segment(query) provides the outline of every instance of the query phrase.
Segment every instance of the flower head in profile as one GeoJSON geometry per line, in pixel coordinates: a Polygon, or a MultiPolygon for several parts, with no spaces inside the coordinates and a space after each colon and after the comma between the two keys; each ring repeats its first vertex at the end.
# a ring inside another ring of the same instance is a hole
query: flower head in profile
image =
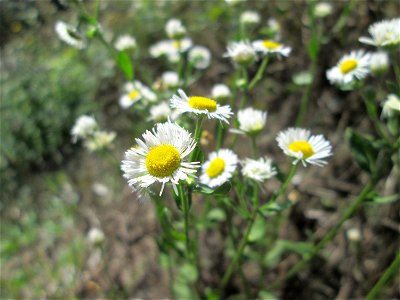
{"type": "Polygon", "coordinates": [[[322,159],[332,155],[332,147],[330,143],[321,135],[317,135],[311,136],[310,131],[305,129],[299,128],[291,128],[280,132],[276,138],[278,145],[284,152],[287,155],[294,158],[293,164],[297,164],[300,160],[305,167],[306,163],[313,164],[318,166],[322,166],[328,163],[322,159]]]}
{"type": "Polygon", "coordinates": [[[71,130],[72,140],[74,143],[79,139],[85,139],[91,135],[98,129],[98,125],[96,121],[93,116],[81,115],[76,121],[72,129],[71,130]]]}
{"type": "Polygon", "coordinates": [[[396,18],[391,20],[385,20],[372,24],[368,29],[369,34],[370,32],[371,38],[365,37],[360,37],[359,41],[365,44],[372,45],[377,47],[388,48],[394,48],[400,46],[400,18],[396,18]]]}
{"type": "Polygon", "coordinates": [[[126,50],[130,50],[134,51],[136,49],[137,45],[136,40],[133,36],[127,35],[123,35],[119,37],[118,37],[114,44],[114,46],[117,50],[122,51],[126,50]]]}
{"type": "Polygon", "coordinates": [[[123,88],[124,92],[120,98],[119,99],[119,103],[122,108],[128,108],[140,100],[143,99],[153,102],[157,100],[157,97],[155,93],[149,88],[138,81],[133,81],[135,82],[129,82],[125,84],[123,88]]]}
{"type": "Polygon", "coordinates": [[[161,83],[163,87],[167,89],[171,89],[175,88],[179,86],[179,74],[173,71],[167,71],[163,73],[161,77],[161,83]]]}
{"type": "Polygon", "coordinates": [[[98,130],[94,132],[91,136],[86,139],[84,144],[87,149],[92,152],[106,149],[112,147],[112,143],[116,137],[116,133],[114,132],[110,132],[98,130]]]}
{"type": "Polygon", "coordinates": [[[393,94],[389,94],[387,98],[383,104],[382,115],[382,116],[386,117],[390,117],[394,115],[395,113],[400,114],[400,99],[397,95],[393,94]]]}
{"type": "Polygon", "coordinates": [[[275,55],[288,57],[291,52],[291,48],[280,43],[272,40],[266,40],[257,40],[252,43],[253,47],[255,50],[263,55],[275,55]]]}
{"type": "Polygon", "coordinates": [[[74,27],[66,23],[61,21],[57,21],[55,25],[55,30],[60,39],[71,46],[81,50],[87,47],[87,41],[84,35],[81,33],[74,27]]]}
{"type": "Polygon", "coordinates": [[[169,38],[174,39],[182,39],[186,34],[186,29],[183,25],[181,21],[177,19],[170,19],[166,24],[165,29],[167,34],[169,38]]]}
{"type": "Polygon", "coordinates": [[[209,154],[209,158],[202,166],[202,174],[200,178],[201,183],[210,187],[213,188],[220,186],[231,178],[236,169],[238,161],[237,155],[228,149],[220,149],[219,151],[213,152],[209,154]]]}
{"type": "Polygon", "coordinates": [[[260,158],[257,160],[247,158],[245,159],[241,162],[242,168],[242,172],[243,176],[254,180],[260,182],[262,182],[276,175],[277,173],[276,169],[272,166],[272,160],[266,157],[264,158],[260,158]]]}
{"type": "Polygon", "coordinates": [[[211,59],[211,53],[209,49],[203,46],[195,46],[189,50],[188,55],[188,59],[191,64],[197,69],[205,69],[210,65],[211,59]]]}
{"type": "Polygon", "coordinates": [[[228,86],[224,84],[215,84],[212,89],[211,92],[211,96],[212,98],[217,100],[218,101],[224,101],[231,97],[232,95],[232,94],[228,86]]]}
{"type": "Polygon", "coordinates": [[[176,193],[179,181],[188,179],[189,176],[194,176],[198,167],[198,162],[188,162],[187,158],[194,148],[196,144],[190,133],[175,123],[169,121],[164,123],[158,123],[152,131],[147,131],[142,135],[142,139],[136,139],[137,147],[133,147],[125,152],[125,158],[122,162],[121,168],[128,183],[135,191],[142,191],[157,182],[162,184],[159,195],[161,196],[166,184],[171,183],[176,193]]]}
{"type": "Polygon", "coordinates": [[[150,47],[149,51],[151,56],[157,58],[164,56],[172,63],[175,63],[179,61],[180,53],[186,52],[191,48],[193,44],[191,38],[185,38],[178,40],[163,40],[158,42],[150,47]]]}
{"type": "Polygon", "coordinates": [[[233,113],[228,105],[220,106],[215,100],[200,96],[192,96],[188,97],[183,90],[178,89],[178,95],[174,95],[171,99],[170,104],[172,108],[176,108],[179,113],[183,113],[187,112],[192,113],[199,115],[206,115],[210,119],[218,119],[227,123],[228,123],[228,119],[233,113]]]}
{"type": "Polygon", "coordinates": [[[252,136],[256,135],[261,132],[264,127],[266,123],[267,117],[267,113],[260,110],[254,109],[250,107],[238,111],[239,130],[233,130],[233,132],[245,134],[252,136]]]}
{"type": "Polygon", "coordinates": [[[253,63],[256,59],[256,53],[254,49],[250,43],[246,41],[242,41],[238,42],[233,42],[229,44],[227,48],[227,52],[224,55],[224,57],[230,57],[233,61],[235,63],[242,66],[247,66],[253,63]]]}
{"type": "Polygon", "coordinates": [[[351,83],[356,80],[361,80],[365,78],[369,73],[370,58],[370,54],[365,52],[364,50],[355,50],[344,56],[339,60],[338,64],[327,71],[326,75],[329,81],[333,84],[346,85],[351,83]]]}

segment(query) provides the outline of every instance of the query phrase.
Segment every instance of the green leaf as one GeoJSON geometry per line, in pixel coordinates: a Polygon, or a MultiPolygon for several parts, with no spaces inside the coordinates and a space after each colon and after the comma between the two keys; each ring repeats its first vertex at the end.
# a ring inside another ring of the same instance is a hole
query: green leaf
{"type": "Polygon", "coordinates": [[[281,212],[292,205],[292,202],[288,201],[287,201],[283,203],[278,203],[274,202],[265,204],[263,205],[259,208],[259,212],[264,216],[266,217],[268,216],[275,215],[281,212]]]}
{"type": "Polygon", "coordinates": [[[302,242],[298,242],[286,240],[278,240],[274,247],[267,253],[264,259],[264,265],[271,267],[279,262],[283,254],[288,251],[297,253],[303,256],[309,255],[313,249],[313,245],[308,243],[302,242]]]}
{"type": "Polygon", "coordinates": [[[379,150],[374,147],[373,142],[371,138],[356,132],[351,128],[347,128],[345,132],[345,138],[350,148],[350,151],[353,157],[361,168],[366,171],[372,174],[375,169],[375,162],[376,162],[379,150]]]}
{"type": "Polygon", "coordinates": [[[207,215],[207,219],[214,222],[220,222],[225,220],[226,218],[225,211],[219,208],[215,208],[211,210],[210,210],[208,214],[207,215]]]}
{"type": "Polygon", "coordinates": [[[215,189],[213,189],[207,186],[202,184],[198,184],[194,187],[193,191],[199,193],[207,195],[222,196],[227,195],[229,192],[232,186],[233,185],[229,182],[225,182],[224,184],[219,187],[218,187],[215,189]]]}
{"type": "Polygon", "coordinates": [[[258,295],[258,299],[265,300],[278,300],[280,299],[276,297],[276,296],[269,292],[264,290],[261,290],[258,295]]]}
{"type": "Polygon", "coordinates": [[[375,204],[387,204],[400,200],[399,195],[397,194],[392,195],[388,196],[381,196],[377,193],[376,192],[372,192],[367,196],[366,200],[368,203],[375,204]]]}
{"type": "Polygon", "coordinates": [[[119,51],[117,57],[117,63],[120,68],[128,80],[132,80],[133,78],[133,67],[130,59],[128,55],[125,51],[119,51]]]}
{"type": "Polygon", "coordinates": [[[308,54],[311,59],[314,60],[317,58],[319,50],[319,45],[318,36],[315,34],[313,34],[310,39],[308,45],[308,54]]]}
{"type": "Polygon", "coordinates": [[[266,225],[267,227],[265,220],[261,218],[257,218],[252,228],[248,237],[248,241],[251,242],[255,242],[264,238],[266,233],[266,225]]]}
{"type": "Polygon", "coordinates": [[[185,263],[180,269],[179,271],[177,280],[180,281],[184,282],[193,283],[197,280],[198,276],[198,273],[196,268],[194,265],[187,263],[185,263]]]}

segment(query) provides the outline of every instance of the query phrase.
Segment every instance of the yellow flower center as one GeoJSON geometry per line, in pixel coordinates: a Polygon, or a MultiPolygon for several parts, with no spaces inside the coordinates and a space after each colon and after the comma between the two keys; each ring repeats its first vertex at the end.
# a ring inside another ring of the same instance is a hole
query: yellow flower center
{"type": "Polygon", "coordinates": [[[220,158],[215,158],[210,164],[207,170],[206,171],[207,174],[210,178],[214,178],[220,175],[224,170],[225,166],[225,162],[224,160],[220,158]]]}
{"type": "Polygon", "coordinates": [[[136,101],[137,99],[140,95],[139,91],[135,90],[131,91],[128,95],[129,99],[132,101],[136,101]]]}
{"type": "Polygon", "coordinates": [[[302,152],[303,154],[303,159],[306,159],[311,156],[315,153],[313,147],[306,141],[297,141],[295,142],[294,142],[289,145],[289,149],[295,152],[302,152]]]}
{"type": "Polygon", "coordinates": [[[356,68],[358,64],[356,60],[354,59],[349,59],[342,62],[339,67],[341,72],[344,74],[346,74],[351,71],[355,69],[356,68]]]}
{"type": "Polygon", "coordinates": [[[174,40],[172,44],[173,48],[178,49],[180,49],[181,48],[182,44],[181,40],[174,40]]]}
{"type": "Polygon", "coordinates": [[[173,174],[176,169],[180,166],[181,159],[179,151],[173,146],[168,144],[157,146],[151,149],[148,153],[146,157],[146,167],[150,175],[157,177],[167,177],[173,174]]]}
{"type": "Polygon", "coordinates": [[[193,96],[189,98],[188,104],[193,108],[201,110],[209,110],[207,111],[212,112],[216,111],[217,107],[217,103],[216,101],[205,97],[197,96],[193,96]]]}
{"type": "Polygon", "coordinates": [[[280,47],[281,45],[282,44],[269,40],[265,40],[262,42],[264,47],[268,49],[275,49],[280,47]]]}

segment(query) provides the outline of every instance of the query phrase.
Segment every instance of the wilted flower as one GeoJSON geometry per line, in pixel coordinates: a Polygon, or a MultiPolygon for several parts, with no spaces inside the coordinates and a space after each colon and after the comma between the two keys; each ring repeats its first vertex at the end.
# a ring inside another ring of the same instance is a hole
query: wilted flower
{"type": "Polygon", "coordinates": [[[212,98],[217,100],[218,101],[223,101],[227,99],[232,96],[231,92],[229,88],[229,87],[224,84],[215,84],[212,89],[211,94],[212,98]]]}
{"type": "Polygon", "coordinates": [[[322,166],[328,163],[322,159],[332,155],[332,147],[328,141],[321,135],[311,136],[310,131],[305,129],[299,128],[291,128],[280,132],[276,138],[278,145],[284,152],[287,155],[294,158],[293,164],[297,164],[300,160],[305,167],[306,163],[313,164],[318,166],[322,166]]]}
{"type": "Polygon", "coordinates": [[[74,27],[66,23],[61,21],[57,21],[55,25],[55,30],[60,39],[66,43],[76,48],[81,50],[87,47],[87,41],[84,35],[81,33],[74,27]]]}
{"type": "Polygon", "coordinates": [[[126,50],[130,50],[134,51],[136,49],[137,45],[136,40],[133,36],[127,35],[123,35],[119,37],[118,37],[114,44],[114,46],[117,50],[121,51],[126,50]]]}
{"type": "Polygon", "coordinates": [[[379,74],[386,71],[388,69],[389,65],[389,57],[387,53],[383,51],[377,51],[379,52],[372,53],[370,59],[370,67],[371,71],[375,74],[379,74]]]}
{"type": "Polygon", "coordinates": [[[384,20],[373,24],[369,26],[368,31],[372,38],[364,37],[360,37],[359,41],[366,44],[375,46],[377,47],[392,48],[396,47],[400,45],[400,18],[396,18],[391,20],[384,20]]]}
{"type": "Polygon", "coordinates": [[[91,135],[97,130],[98,126],[97,122],[96,121],[93,116],[81,115],[76,121],[72,129],[71,128],[72,141],[75,143],[79,138],[84,139],[91,135]]]}
{"type": "Polygon", "coordinates": [[[202,166],[202,174],[200,178],[200,182],[212,188],[220,186],[231,178],[236,169],[237,164],[238,160],[237,155],[228,149],[220,149],[219,151],[213,152],[209,154],[209,159],[202,166]]]}
{"type": "Polygon", "coordinates": [[[240,19],[240,23],[244,24],[245,25],[251,25],[258,24],[260,21],[260,16],[257,12],[253,11],[245,11],[241,14],[240,19]]]}
{"type": "Polygon", "coordinates": [[[175,94],[171,99],[171,107],[177,109],[179,113],[183,113],[187,112],[202,115],[206,115],[210,120],[215,118],[228,123],[228,118],[233,114],[229,105],[220,106],[215,100],[200,96],[192,96],[188,97],[183,90],[179,89],[178,92],[179,96],[175,94]]]}
{"type": "Polygon", "coordinates": [[[254,180],[260,182],[262,182],[276,175],[277,174],[276,170],[273,166],[272,168],[272,160],[266,157],[264,158],[260,158],[257,160],[247,158],[245,159],[241,162],[242,166],[242,172],[243,176],[254,180]]]}
{"type": "Polygon", "coordinates": [[[387,98],[383,104],[382,115],[382,116],[386,117],[390,117],[396,113],[399,113],[400,111],[400,99],[397,95],[393,94],[389,94],[387,98]]]}
{"type": "Polygon", "coordinates": [[[314,15],[318,18],[323,18],[331,14],[333,9],[332,4],[325,2],[319,2],[321,3],[317,3],[314,8],[314,15]]]}
{"type": "Polygon", "coordinates": [[[157,123],[151,132],[147,130],[142,136],[143,140],[136,138],[137,147],[129,149],[125,153],[125,160],[123,160],[121,168],[124,173],[124,177],[128,180],[128,184],[136,191],[140,191],[146,188],[159,181],[162,185],[159,195],[161,196],[166,183],[171,182],[176,193],[178,194],[176,186],[182,180],[186,180],[190,176],[194,176],[198,167],[198,162],[188,162],[187,158],[196,146],[196,143],[190,133],[175,123],[169,121],[165,123],[157,123]]]}
{"type": "Polygon", "coordinates": [[[169,38],[178,40],[183,38],[186,34],[186,29],[183,25],[181,21],[177,19],[170,19],[167,23],[165,29],[167,34],[169,38]]]}
{"type": "Polygon", "coordinates": [[[227,50],[227,51],[224,55],[224,57],[230,57],[236,64],[244,66],[247,66],[251,64],[255,61],[256,57],[256,53],[252,46],[246,41],[242,41],[240,42],[233,42],[228,45],[227,50]]]}
{"type": "Polygon", "coordinates": [[[191,64],[193,64],[194,67],[198,69],[206,69],[210,64],[211,58],[211,54],[208,48],[201,46],[195,46],[189,50],[188,55],[188,59],[191,64]]]}
{"type": "Polygon", "coordinates": [[[337,84],[342,85],[351,83],[355,80],[362,80],[369,74],[370,54],[362,50],[355,50],[346,55],[341,58],[336,66],[329,69],[326,73],[327,77],[332,84],[337,84]]]}
{"type": "Polygon", "coordinates": [[[84,144],[87,149],[92,152],[101,150],[106,149],[112,147],[112,143],[116,136],[116,132],[99,131],[95,131],[91,136],[86,139],[84,144]]]}

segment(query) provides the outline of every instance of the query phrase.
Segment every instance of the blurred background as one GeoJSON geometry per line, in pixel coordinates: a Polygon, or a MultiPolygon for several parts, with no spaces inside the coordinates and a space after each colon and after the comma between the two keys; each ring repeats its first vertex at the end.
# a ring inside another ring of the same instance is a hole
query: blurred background
{"type": "MultiPolygon", "coordinates": [[[[76,14],[66,1],[6,1],[0,1],[1,59],[1,128],[0,163],[1,197],[1,299],[76,299],[97,298],[116,299],[139,298],[149,299],[170,298],[170,275],[165,267],[166,258],[159,253],[155,237],[161,232],[151,203],[138,203],[114,162],[122,160],[124,152],[144,130],[153,126],[136,110],[122,110],[118,104],[124,78],[102,44],[93,40],[85,51],[80,51],[60,41],[53,28],[57,19],[76,24],[76,14]],[[70,131],[77,117],[83,114],[93,115],[102,127],[117,133],[111,157],[87,152],[80,143],[71,143],[70,131]]],[[[307,45],[310,34],[307,24],[307,1],[246,1],[235,6],[223,1],[100,1],[100,20],[106,38],[112,41],[120,34],[131,34],[136,38],[138,46],[135,63],[138,79],[152,86],[167,66],[150,57],[148,47],[165,37],[164,25],[172,17],[181,19],[194,43],[208,47],[212,54],[212,64],[190,88],[193,93],[208,95],[214,83],[228,82],[234,69],[230,61],[222,57],[228,41],[235,38],[238,16],[245,10],[256,10],[261,16],[261,21],[253,30],[254,36],[264,28],[271,17],[280,24],[283,42],[292,47],[292,54],[286,59],[273,61],[268,67],[267,74],[253,93],[254,104],[260,109],[268,110],[267,129],[259,140],[260,153],[269,153],[279,164],[286,161],[274,141],[278,131],[292,126],[304,88],[295,76],[309,67],[307,45]]],[[[359,36],[366,36],[368,26],[375,21],[396,17],[400,14],[398,1],[352,0],[350,7],[346,1],[332,1],[332,13],[319,21],[328,38],[322,45],[305,126],[328,137],[334,147],[334,155],[326,169],[305,169],[301,179],[288,196],[296,203],[278,235],[283,238],[302,241],[313,232],[320,236],[335,223],[350,200],[359,193],[366,181],[367,174],[356,165],[344,140],[344,130],[350,126],[366,133],[374,134],[359,96],[355,93],[339,91],[326,80],[325,73],[344,54],[353,49],[364,48],[358,41],[359,36]],[[341,31],[332,35],[331,30],[345,9],[350,10],[341,31]]],[[[306,269],[275,293],[279,299],[345,299],[362,297],[390,264],[399,245],[399,201],[379,205],[372,203],[365,206],[345,225],[343,230],[328,247],[329,258],[319,257],[306,269]]],[[[256,260],[247,262],[243,267],[247,277],[255,284],[259,278],[273,279],[279,274],[284,274],[299,255],[281,247],[277,254],[280,259],[271,259],[268,274],[262,274],[256,260]]],[[[222,232],[205,233],[205,245],[212,249],[204,250],[204,258],[210,260],[208,274],[203,275],[208,286],[216,286],[222,271],[216,261],[224,246],[222,232]]],[[[385,194],[399,193],[392,174],[388,174],[388,179],[380,182],[379,191],[385,194]]],[[[398,297],[399,277],[381,295],[389,299],[398,297]]],[[[94,5],[93,1],[83,1],[90,11],[94,5]]],[[[377,94],[377,101],[385,100],[386,94],[377,94]]],[[[246,156],[246,144],[239,153],[246,156]]],[[[236,279],[230,288],[235,291],[236,279]]],[[[395,76],[388,70],[387,78],[395,76]]]]}

